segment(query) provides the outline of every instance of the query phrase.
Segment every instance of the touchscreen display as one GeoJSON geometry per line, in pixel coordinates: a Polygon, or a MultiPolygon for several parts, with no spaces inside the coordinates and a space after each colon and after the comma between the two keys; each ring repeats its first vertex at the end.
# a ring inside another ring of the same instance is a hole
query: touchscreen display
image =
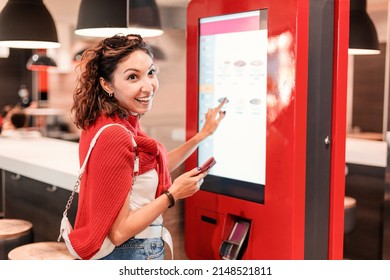
{"type": "Polygon", "coordinates": [[[199,166],[211,156],[215,157],[217,163],[211,170],[210,174],[219,177],[241,181],[258,185],[265,185],[266,163],[266,129],[267,49],[267,9],[205,18],[200,19],[199,58],[199,100],[198,125],[199,131],[204,124],[205,114],[209,108],[214,108],[227,96],[228,101],[223,108],[226,112],[226,116],[215,133],[201,144],[198,151],[198,161],[199,166]]]}

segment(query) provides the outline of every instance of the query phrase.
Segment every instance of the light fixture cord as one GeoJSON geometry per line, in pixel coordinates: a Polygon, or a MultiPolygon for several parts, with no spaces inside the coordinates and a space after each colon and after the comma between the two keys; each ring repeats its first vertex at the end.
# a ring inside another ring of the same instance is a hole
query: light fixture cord
{"type": "Polygon", "coordinates": [[[130,24],[130,0],[127,0],[126,5],[127,3],[127,7],[126,11],[127,9],[126,18],[126,27],[129,28],[130,24]]]}

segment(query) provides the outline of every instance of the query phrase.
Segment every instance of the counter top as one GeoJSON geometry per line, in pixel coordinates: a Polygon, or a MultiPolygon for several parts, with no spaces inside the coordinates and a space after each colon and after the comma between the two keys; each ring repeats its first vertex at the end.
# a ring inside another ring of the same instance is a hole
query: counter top
{"type": "Polygon", "coordinates": [[[346,162],[349,163],[364,165],[382,167],[387,167],[387,142],[383,141],[379,141],[363,139],[353,138],[347,137],[346,144],[346,162]]]}
{"type": "Polygon", "coordinates": [[[69,190],[73,190],[74,185],[76,181],[79,168],[78,151],[78,143],[44,137],[34,138],[12,138],[0,137],[0,168],[24,176],[49,184],[69,190]]]}
{"type": "Polygon", "coordinates": [[[27,108],[23,110],[27,115],[40,116],[52,116],[63,115],[65,114],[64,110],[60,109],[52,108],[27,108]]]}

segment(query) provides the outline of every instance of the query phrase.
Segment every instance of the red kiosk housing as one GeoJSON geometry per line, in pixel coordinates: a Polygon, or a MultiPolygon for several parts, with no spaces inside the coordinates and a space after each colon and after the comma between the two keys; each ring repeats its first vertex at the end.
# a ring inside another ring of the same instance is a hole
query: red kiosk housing
{"type": "Polygon", "coordinates": [[[322,1],[273,0],[192,0],[187,8],[187,139],[195,135],[202,125],[201,118],[206,106],[215,107],[225,90],[230,102],[226,106],[227,115],[216,133],[228,133],[215,136],[186,162],[187,170],[200,165],[208,154],[215,155],[217,162],[211,174],[207,176],[199,192],[185,201],[185,244],[188,258],[196,259],[343,259],[343,230],[345,163],[345,133],[348,44],[349,16],[349,0],[322,1]],[[257,62],[244,61],[253,55],[255,49],[265,48],[265,56],[259,55],[257,62]],[[244,119],[248,109],[256,119],[250,119],[251,131],[247,128],[244,119]],[[232,73],[223,66],[232,68],[240,66],[248,72],[232,73]],[[243,105],[248,89],[258,89],[249,96],[251,104],[243,105]],[[260,64],[264,72],[253,73],[255,64],[260,64]],[[252,78],[260,82],[252,87],[247,85],[252,78]],[[264,106],[256,111],[250,105],[264,106]],[[252,138],[261,140],[257,147],[252,138]],[[260,160],[253,163],[253,155],[260,160]],[[316,114],[322,110],[326,110],[325,114],[316,114]],[[237,59],[241,53],[245,59],[237,59]],[[249,183],[245,178],[253,176],[249,183]],[[224,60],[223,55],[230,56],[224,60]]]}

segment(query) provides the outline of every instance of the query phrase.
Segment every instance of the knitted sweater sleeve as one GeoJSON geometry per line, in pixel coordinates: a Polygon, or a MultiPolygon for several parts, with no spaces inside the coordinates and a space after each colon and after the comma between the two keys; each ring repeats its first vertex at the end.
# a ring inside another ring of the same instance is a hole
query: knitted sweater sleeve
{"type": "Polygon", "coordinates": [[[70,235],[70,240],[73,247],[82,259],[91,259],[99,250],[112,225],[124,203],[132,185],[132,172],[134,164],[134,154],[130,134],[122,128],[117,126],[113,126],[105,129],[98,139],[92,152],[83,177],[80,189],[78,212],[74,229],[70,235]]]}

